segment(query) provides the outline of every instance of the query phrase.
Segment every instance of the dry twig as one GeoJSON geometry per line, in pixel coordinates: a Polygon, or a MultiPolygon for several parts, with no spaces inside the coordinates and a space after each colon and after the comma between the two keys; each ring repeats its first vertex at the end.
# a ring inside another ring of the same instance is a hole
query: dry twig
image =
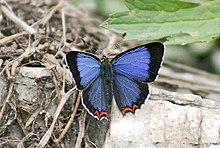
{"type": "Polygon", "coordinates": [[[75,148],[81,148],[82,139],[83,139],[85,132],[85,124],[86,114],[85,109],[84,111],[81,115],[79,119],[79,131],[77,139],[75,146],[75,148]]]}
{"type": "Polygon", "coordinates": [[[28,32],[19,32],[21,33],[14,34],[10,36],[6,37],[2,39],[0,39],[0,46],[7,44],[18,38],[29,34],[28,32]]]}
{"type": "Polygon", "coordinates": [[[62,9],[62,6],[64,2],[64,0],[60,0],[60,2],[55,6],[46,14],[42,20],[40,20],[40,23],[44,24],[43,25],[43,26],[48,23],[48,22],[52,16],[53,16],[55,12],[59,10],[61,7],[62,9]]]}
{"type": "Polygon", "coordinates": [[[36,30],[30,26],[25,22],[18,18],[11,10],[11,9],[6,7],[6,3],[4,6],[4,2],[5,4],[6,2],[2,0],[1,7],[2,12],[12,21],[16,24],[22,28],[27,32],[30,34],[36,34],[37,32],[37,30],[36,30]]]}
{"type": "Polygon", "coordinates": [[[78,107],[80,103],[80,100],[81,98],[79,94],[74,108],[73,114],[72,112],[71,117],[63,130],[58,139],[57,139],[54,141],[58,144],[62,138],[63,138],[70,127],[74,120],[78,109],[78,107]]]}

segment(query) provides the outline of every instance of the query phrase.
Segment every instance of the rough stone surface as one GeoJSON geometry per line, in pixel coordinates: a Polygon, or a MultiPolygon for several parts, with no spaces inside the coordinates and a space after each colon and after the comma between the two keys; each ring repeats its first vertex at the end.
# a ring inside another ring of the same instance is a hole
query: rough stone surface
{"type": "Polygon", "coordinates": [[[169,148],[178,147],[220,147],[220,108],[219,102],[214,102],[213,100],[209,100],[203,99],[199,96],[190,94],[182,94],[171,92],[166,91],[156,88],[150,87],[152,92],[150,99],[146,101],[144,105],[141,108],[141,110],[137,110],[135,115],[128,114],[124,118],[114,103],[112,111],[112,116],[110,128],[106,138],[105,148],[110,148],[114,147],[121,148],[128,147],[126,148],[141,147],[171,147],[169,148]]]}
{"type": "MultiPolygon", "coordinates": [[[[36,99],[38,91],[38,87],[36,82],[37,78],[44,77],[51,77],[51,75],[49,71],[42,67],[43,68],[37,67],[21,67],[20,66],[18,75],[16,77],[16,83],[15,81],[16,86],[16,90],[19,95],[18,94],[18,99],[21,100],[30,101],[34,101],[34,99],[36,99]]],[[[46,83],[45,90],[45,94],[46,92],[49,96],[49,88],[50,90],[54,87],[51,81],[50,83],[46,83]]]]}

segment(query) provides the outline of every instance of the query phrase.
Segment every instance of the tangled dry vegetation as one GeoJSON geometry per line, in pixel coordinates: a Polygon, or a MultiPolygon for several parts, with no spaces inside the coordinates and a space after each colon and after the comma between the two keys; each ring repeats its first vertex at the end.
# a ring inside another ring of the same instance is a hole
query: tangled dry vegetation
{"type": "Polygon", "coordinates": [[[1,147],[8,146],[33,147],[52,147],[50,146],[65,147],[96,146],[103,143],[108,123],[104,121],[98,123],[86,116],[86,112],[81,108],[79,93],[73,88],[74,84],[65,79],[65,65],[64,58],[66,53],[71,50],[88,49],[81,40],[82,38],[96,50],[98,55],[109,53],[108,49],[112,49],[117,36],[99,27],[101,21],[88,15],[86,9],[83,10],[72,5],[66,1],[62,1],[44,0],[40,1],[36,0],[26,0],[22,1],[15,0],[11,1],[1,1],[1,12],[0,17],[1,27],[0,38],[1,74],[2,78],[7,79],[7,93],[1,94],[3,97],[0,113],[0,143],[1,147]],[[38,93],[34,102],[28,102],[17,100],[16,88],[17,74],[19,68],[24,66],[37,67],[43,67],[50,71],[52,77],[40,77],[35,80],[38,93]],[[52,102],[57,102],[57,107],[53,118],[47,114],[47,110],[52,102]],[[44,93],[46,81],[52,81],[54,88],[48,96],[44,93]],[[89,134],[89,130],[98,135],[96,131],[103,126],[104,132],[102,130],[101,137],[89,134]],[[24,109],[23,105],[29,103],[28,109],[24,109]],[[90,141],[96,139],[96,145],[90,141]],[[106,46],[106,50],[101,50],[106,46]],[[16,128],[16,132],[11,132],[16,128]]]}

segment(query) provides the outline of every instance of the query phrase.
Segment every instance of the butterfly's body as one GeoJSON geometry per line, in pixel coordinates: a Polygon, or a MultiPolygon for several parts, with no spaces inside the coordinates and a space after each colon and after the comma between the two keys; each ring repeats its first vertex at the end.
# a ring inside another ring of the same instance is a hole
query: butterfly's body
{"type": "Polygon", "coordinates": [[[110,106],[113,96],[113,72],[112,65],[109,61],[109,59],[105,58],[101,61],[101,76],[103,80],[104,88],[104,97],[106,101],[107,99],[107,108],[110,108],[110,106]]]}
{"type": "Polygon", "coordinates": [[[129,112],[134,114],[136,109],[140,108],[144,101],[149,97],[149,93],[148,86],[147,82],[151,82],[155,80],[158,74],[158,71],[161,65],[164,51],[164,45],[158,42],[154,42],[137,47],[124,52],[118,55],[111,60],[107,58],[100,59],[93,55],[88,53],[73,51],[67,53],[66,60],[72,74],[76,83],[78,89],[83,91],[82,94],[82,102],[84,106],[90,114],[99,120],[105,118],[110,119],[110,107],[113,97],[122,113],[124,115],[129,112]]]}

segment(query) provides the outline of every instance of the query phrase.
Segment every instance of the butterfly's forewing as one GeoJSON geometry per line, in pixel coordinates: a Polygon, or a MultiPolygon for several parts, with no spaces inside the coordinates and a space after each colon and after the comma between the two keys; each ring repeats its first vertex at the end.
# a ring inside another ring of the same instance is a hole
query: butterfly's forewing
{"type": "Polygon", "coordinates": [[[158,74],[158,71],[161,66],[163,56],[164,52],[164,46],[162,43],[158,42],[155,42],[147,44],[128,50],[116,56],[112,61],[113,66],[116,73],[124,75],[143,82],[151,82],[155,80],[158,74]]]}
{"type": "Polygon", "coordinates": [[[124,116],[128,112],[135,113],[135,110],[139,108],[144,102],[148,98],[149,94],[148,86],[146,82],[151,82],[155,80],[158,74],[158,71],[161,66],[162,61],[164,52],[164,45],[159,42],[154,42],[137,47],[124,52],[120,54],[113,59],[112,60],[113,70],[115,74],[114,77],[114,97],[118,106],[124,116]]]}
{"type": "Polygon", "coordinates": [[[83,90],[82,95],[82,102],[84,107],[86,108],[89,113],[98,119],[107,118],[109,118],[109,113],[110,111],[108,105],[109,102],[106,95],[105,94],[106,89],[104,85],[103,79],[101,75],[101,61],[95,56],[94,55],[82,52],[70,51],[72,52],[67,53],[66,58],[67,63],[69,67],[74,79],[79,90],[83,90]]]}
{"type": "Polygon", "coordinates": [[[88,87],[100,74],[100,68],[101,64],[100,60],[96,57],[94,55],[82,52],[72,51],[70,52],[68,52],[66,56],[66,60],[71,72],[76,83],[78,89],[81,90],[82,90],[88,87]]]}

